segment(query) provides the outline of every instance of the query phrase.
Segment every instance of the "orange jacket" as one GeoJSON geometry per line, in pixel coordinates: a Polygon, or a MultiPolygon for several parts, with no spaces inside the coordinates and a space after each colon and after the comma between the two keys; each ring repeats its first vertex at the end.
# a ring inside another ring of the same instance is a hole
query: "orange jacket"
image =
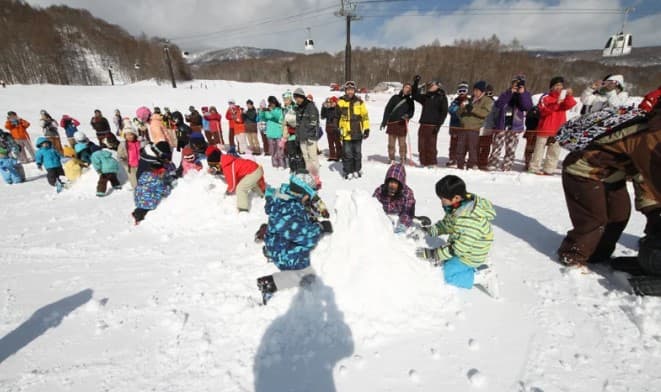
{"type": "Polygon", "coordinates": [[[245,126],[244,122],[241,108],[237,105],[229,108],[226,113],[226,118],[229,123],[229,128],[234,130],[234,134],[240,134],[245,132],[245,126]]]}
{"type": "Polygon", "coordinates": [[[13,125],[11,121],[7,120],[5,124],[5,128],[10,131],[12,137],[16,140],[30,140],[29,133],[28,135],[27,129],[30,125],[30,123],[23,119],[19,119],[18,124],[13,125]]]}

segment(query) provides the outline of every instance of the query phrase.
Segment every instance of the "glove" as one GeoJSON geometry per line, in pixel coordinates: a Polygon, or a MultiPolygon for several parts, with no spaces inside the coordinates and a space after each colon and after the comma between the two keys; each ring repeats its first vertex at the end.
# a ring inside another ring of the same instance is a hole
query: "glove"
{"type": "Polygon", "coordinates": [[[318,222],[318,223],[323,233],[332,233],[333,231],[332,225],[330,221],[326,220],[318,222]]]}
{"type": "Polygon", "coordinates": [[[419,83],[421,79],[422,79],[420,75],[415,75],[414,77],[414,81],[417,85],[419,83]]]}
{"type": "Polygon", "coordinates": [[[379,129],[382,131],[385,129],[385,125],[381,125],[379,129]]]}
{"type": "Polygon", "coordinates": [[[255,235],[255,242],[260,242],[264,240],[267,231],[268,225],[269,224],[263,223],[258,230],[255,235]]]}
{"type": "Polygon", "coordinates": [[[547,144],[555,144],[556,142],[556,138],[552,136],[547,139],[547,144]]]}
{"type": "Polygon", "coordinates": [[[467,113],[471,113],[473,109],[473,105],[472,103],[468,103],[467,105],[466,103],[465,110],[467,113]]]}
{"type": "Polygon", "coordinates": [[[366,129],[363,134],[363,138],[366,139],[369,137],[370,130],[368,129],[366,129]]]}
{"type": "Polygon", "coordinates": [[[416,249],[416,256],[421,259],[429,261],[431,264],[436,265],[440,264],[440,262],[436,249],[427,248],[423,248],[421,247],[416,249]]]}

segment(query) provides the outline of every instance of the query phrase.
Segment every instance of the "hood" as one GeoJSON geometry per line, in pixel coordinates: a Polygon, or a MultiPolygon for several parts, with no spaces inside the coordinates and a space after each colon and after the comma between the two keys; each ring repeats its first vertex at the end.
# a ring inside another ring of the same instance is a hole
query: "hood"
{"type": "Polygon", "coordinates": [[[392,164],[388,170],[385,177],[384,183],[387,183],[389,179],[393,179],[399,182],[402,186],[406,186],[406,174],[404,165],[400,164],[392,164]]]}
{"type": "Polygon", "coordinates": [[[94,155],[98,155],[97,154],[102,158],[105,159],[112,158],[112,153],[109,151],[105,149],[102,149],[95,152],[94,155]]]}
{"type": "Polygon", "coordinates": [[[42,137],[38,137],[35,143],[35,145],[38,149],[42,143],[46,142],[50,143],[50,139],[49,141],[46,137],[40,136],[42,137]]]}
{"type": "Polygon", "coordinates": [[[480,197],[469,193],[467,199],[462,202],[461,206],[457,208],[455,214],[459,216],[465,216],[470,215],[483,218],[489,221],[494,220],[496,216],[496,212],[491,202],[486,199],[480,197]]]}

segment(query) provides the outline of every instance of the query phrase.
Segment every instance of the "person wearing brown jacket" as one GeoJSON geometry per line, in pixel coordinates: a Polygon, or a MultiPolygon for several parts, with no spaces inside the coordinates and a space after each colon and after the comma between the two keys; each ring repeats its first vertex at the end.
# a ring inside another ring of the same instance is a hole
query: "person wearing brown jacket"
{"type": "Polygon", "coordinates": [[[478,81],[473,87],[473,96],[471,101],[466,100],[462,103],[457,112],[461,121],[461,128],[456,131],[457,139],[456,156],[457,166],[460,170],[466,168],[477,170],[478,168],[480,129],[483,125],[493,106],[493,99],[486,96],[487,84],[485,81],[478,81]],[[465,157],[467,152],[469,157],[466,163],[465,157]]]}
{"type": "MultiPolygon", "coordinates": [[[[661,240],[661,178],[658,174],[661,169],[661,107],[656,100],[652,106],[648,105],[648,114],[645,119],[610,133],[592,141],[585,149],[570,153],[563,162],[562,182],[569,213],[573,226],[563,241],[558,251],[559,260],[566,265],[584,264],[608,260],[613,252],[616,244],[628,221],[631,209],[626,183],[628,178],[633,180],[635,195],[635,208],[647,216],[647,225],[645,231],[646,237],[661,240]]],[[[648,272],[661,275],[661,259],[656,267],[648,272]]]]}

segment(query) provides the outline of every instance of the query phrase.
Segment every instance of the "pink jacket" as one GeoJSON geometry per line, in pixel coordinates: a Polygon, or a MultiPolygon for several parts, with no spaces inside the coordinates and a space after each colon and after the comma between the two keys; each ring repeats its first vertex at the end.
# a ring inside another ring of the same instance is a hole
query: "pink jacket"
{"type": "Polygon", "coordinates": [[[149,136],[151,141],[155,144],[159,142],[164,141],[173,146],[173,141],[169,139],[169,135],[166,131],[165,127],[163,123],[163,117],[159,114],[153,113],[150,120],[150,125],[149,136]]]}

